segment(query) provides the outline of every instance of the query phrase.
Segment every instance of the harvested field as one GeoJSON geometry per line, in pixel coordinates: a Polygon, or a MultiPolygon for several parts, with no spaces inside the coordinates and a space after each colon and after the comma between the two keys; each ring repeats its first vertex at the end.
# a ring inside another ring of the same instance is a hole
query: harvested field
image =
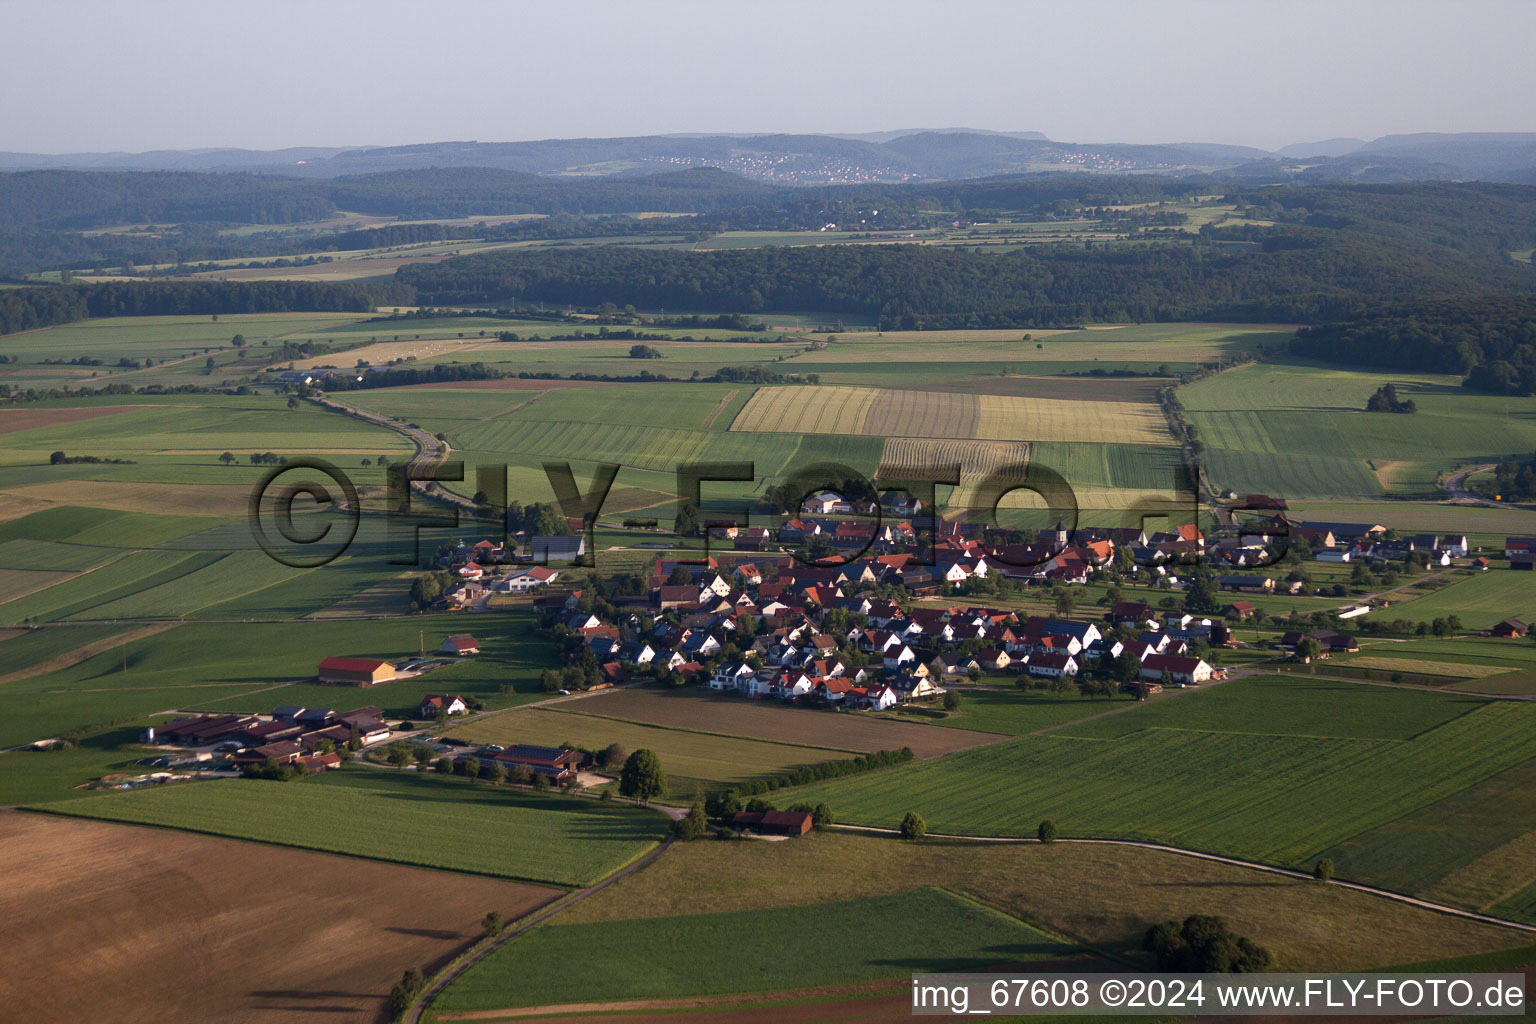
{"type": "Polygon", "coordinates": [[[1008,480],[1023,481],[1029,454],[1029,445],[1023,442],[946,440],[926,438],[891,437],[885,442],[880,466],[898,470],[902,468],[935,465],[960,465],[962,483],[979,479],[997,471],[1009,469],[1008,480]]]}
{"type": "Polygon", "coordinates": [[[16,1020],[109,1020],[126,1024],[217,1019],[232,1024],[312,1019],[362,1023],[383,1019],[387,992],[405,966],[441,964],[480,935],[479,920],[491,908],[512,919],[560,895],[552,889],[148,828],[4,811],[0,816],[0,858],[8,867],[0,889],[0,916],[14,935],[28,935],[27,957],[13,960],[3,987],[7,1016],[16,1020]],[[253,879],[282,880],[253,890],[253,879]]]}
{"type": "Polygon", "coordinates": [[[879,393],[873,389],[850,387],[764,387],[756,391],[731,426],[732,431],[844,434],[867,432],[866,419],[879,393]]]}
{"type": "MultiPolygon", "coordinates": [[[[294,369],[310,369],[322,366],[350,366],[361,360],[374,365],[384,364],[396,359],[419,358],[465,352],[498,343],[493,339],[476,338],[434,338],[406,341],[387,341],[371,344],[337,353],[329,353],[291,362],[294,369]]],[[[282,362],[282,366],[287,367],[289,362],[282,362]]]]}
{"type": "Polygon", "coordinates": [[[0,434],[54,426],[141,410],[148,406],[142,405],[126,405],[122,406],[95,406],[62,408],[12,409],[0,410],[0,434]]]}
{"type": "Polygon", "coordinates": [[[760,388],[731,425],[731,431],[811,433],[1015,441],[1076,442],[1166,445],[1172,443],[1163,417],[1155,403],[1128,401],[1105,402],[929,390],[871,389],[836,386],[760,388]]]}
{"type": "Polygon", "coordinates": [[[230,518],[244,517],[247,513],[251,487],[242,485],[150,483],[145,482],[85,480],[81,479],[32,484],[10,489],[7,493],[22,500],[40,503],[17,513],[24,514],[53,504],[111,509],[120,511],[230,518]]]}
{"type": "Polygon", "coordinates": [[[995,734],[937,727],[847,713],[840,713],[785,706],[775,703],[692,692],[677,693],[643,689],[608,690],[561,704],[567,710],[649,724],[764,740],[802,744],[862,752],[909,747],[919,759],[998,742],[1005,737],[995,734]]]}
{"type": "Polygon", "coordinates": [[[1011,440],[1137,444],[1171,444],[1172,440],[1163,415],[1157,405],[1122,402],[1095,402],[979,395],[979,422],[975,436],[1011,440]]]}
{"type": "Polygon", "coordinates": [[[1058,376],[1009,376],[982,377],[920,385],[922,391],[995,395],[1025,398],[1077,401],[1156,403],[1159,388],[1177,381],[1165,378],[1101,378],[1058,376]]]}
{"type": "Polygon", "coordinates": [[[979,436],[980,408],[977,396],[913,391],[880,391],[863,423],[862,432],[879,436],[911,435],[915,436],[970,439],[979,436]]]}

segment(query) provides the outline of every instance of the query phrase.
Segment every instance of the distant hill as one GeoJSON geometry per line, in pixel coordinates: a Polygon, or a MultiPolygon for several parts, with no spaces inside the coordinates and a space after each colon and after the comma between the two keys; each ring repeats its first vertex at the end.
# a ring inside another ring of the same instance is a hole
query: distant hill
{"type": "Polygon", "coordinates": [[[1276,150],[1278,156],[1302,159],[1317,157],[1333,157],[1342,156],[1355,151],[1367,144],[1363,140],[1352,138],[1335,138],[1315,142],[1299,143],[1288,145],[1276,150]]]}
{"type": "Polygon", "coordinates": [[[449,167],[479,167],[550,176],[642,175],[707,166],[732,171],[755,181],[794,185],[889,183],[973,178],[1059,168],[1119,173],[1212,172],[1263,156],[1263,151],[1218,145],[1143,146],[1054,142],[1038,132],[995,132],[966,129],[924,130],[915,129],[857,135],[676,135],[597,139],[554,139],[524,142],[449,141],[396,146],[268,151],[232,150],[47,155],[0,153],[0,169],[233,170],[316,178],[336,178],[375,173],[449,167]]]}

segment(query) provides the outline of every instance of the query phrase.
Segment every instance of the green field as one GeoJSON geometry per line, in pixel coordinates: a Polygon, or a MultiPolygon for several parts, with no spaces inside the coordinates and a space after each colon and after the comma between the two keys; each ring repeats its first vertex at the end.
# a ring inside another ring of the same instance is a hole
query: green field
{"type": "Polygon", "coordinates": [[[1076,948],[1039,932],[1002,913],[936,888],[807,906],[580,924],[542,926],[505,944],[456,980],[433,1004],[434,1010],[457,1011],[609,1000],[761,993],[787,993],[829,985],[903,979],[916,971],[964,971],[1071,956],[1076,948]],[[572,950],[602,949],[602,970],[593,972],[568,969],[572,950]]]}
{"type": "Polygon", "coordinates": [[[1529,622],[1536,618],[1536,574],[1508,569],[1506,563],[1499,562],[1487,571],[1466,576],[1453,584],[1401,606],[1409,617],[1427,621],[1437,617],[1453,614],[1459,615],[1465,626],[1471,629],[1486,629],[1503,619],[1514,618],[1529,622]]]}
{"type": "Polygon", "coordinates": [[[1119,701],[1101,701],[1082,696],[1074,689],[1060,695],[1040,690],[1021,691],[1000,680],[983,680],[1001,689],[961,689],[961,708],[941,718],[923,717],[917,720],[929,724],[1011,735],[1021,735],[1038,730],[1062,725],[1125,705],[1119,701]]]}
{"type": "Polygon", "coordinates": [[[1456,377],[1355,372],[1302,365],[1252,364],[1179,388],[1179,396],[1205,448],[1205,471],[1218,488],[1324,500],[1368,499],[1383,493],[1417,493],[1432,491],[1435,472],[1470,462],[1488,462],[1536,448],[1536,400],[1476,394],[1462,390],[1456,377]],[[1414,415],[1364,413],[1367,398],[1389,381],[1419,408],[1414,415]]]}
{"type": "Polygon", "coordinates": [[[463,622],[444,615],[369,621],[328,620],[275,623],[190,623],[110,649],[87,660],[45,675],[0,685],[11,711],[0,721],[0,748],[53,736],[62,732],[142,719],[145,715],[173,710],[267,712],[280,703],[348,708],[376,704],[392,715],[414,714],[425,694],[451,692],[481,700],[488,707],[503,707],[540,697],[539,673],[555,663],[553,645],[526,635],[527,612],[506,612],[477,618],[474,625],[483,653],[427,674],[367,688],[323,686],[312,682],[318,661],[330,655],[400,657],[416,653],[421,643],[433,652],[447,634],[463,631],[463,622]]]}
{"type": "Polygon", "coordinates": [[[1269,699],[1278,682],[1246,690],[1230,682],[1208,692],[1154,702],[1151,706],[1040,736],[1025,737],[927,762],[791,791],[785,801],[827,801],[844,821],[893,828],[908,809],[924,813],[933,832],[995,836],[1030,836],[1041,818],[1053,818],[1066,836],[1144,839],[1278,864],[1304,866],[1321,851],[1536,756],[1535,709],[1516,703],[1481,704],[1465,697],[1403,691],[1361,686],[1356,700],[1332,690],[1316,691],[1316,709],[1269,699]],[[1149,728],[1138,727],[1144,710],[1149,728]]]}
{"type": "Polygon", "coordinates": [[[241,779],[188,783],[38,806],[67,814],[175,828],[444,869],[571,886],[587,885],[642,854],[665,834],[663,816],[627,807],[567,797],[538,796],[434,776],[355,768],[317,779],[283,783],[241,779]]]}
{"type": "Polygon", "coordinates": [[[673,803],[692,799],[706,788],[719,788],[761,777],[791,771],[797,767],[853,757],[849,751],[764,741],[653,726],[546,708],[529,708],[500,715],[452,730],[451,735],[474,743],[507,745],[522,743],[579,747],[595,751],[616,742],[627,752],[646,747],[658,753],[669,780],[669,798],[673,803]]]}

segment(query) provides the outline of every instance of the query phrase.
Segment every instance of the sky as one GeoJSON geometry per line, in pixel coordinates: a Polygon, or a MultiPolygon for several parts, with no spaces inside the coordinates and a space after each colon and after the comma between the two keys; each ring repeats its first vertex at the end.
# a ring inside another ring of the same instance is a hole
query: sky
{"type": "Polygon", "coordinates": [[[53,153],[197,148],[385,145],[454,140],[500,141],[696,132],[850,133],[920,127],[1039,131],[1060,142],[1228,142],[1270,149],[1294,142],[1424,131],[1536,131],[1529,44],[1536,36],[1536,4],[1525,0],[1017,0],[1013,2],[816,0],[629,0],[625,2],[444,0],[264,0],[257,4],[196,0],[79,0],[66,4],[0,0],[0,38],[8,39],[0,74],[0,151],[53,153]]]}

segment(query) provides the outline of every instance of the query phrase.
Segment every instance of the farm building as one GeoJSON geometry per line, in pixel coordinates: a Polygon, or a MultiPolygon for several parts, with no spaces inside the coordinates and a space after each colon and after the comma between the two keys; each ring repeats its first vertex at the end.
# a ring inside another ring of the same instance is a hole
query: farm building
{"type": "Polygon", "coordinates": [[[444,653],[463,656],[468,655],[478,654],[480,650],[479,642],[471,635],[467,634],[452,635],[444,640],[441,649],[444,653]]]}
{"type": "Polygon", "coordinates": [[[1212,667],[1201,659],[1197,658],[1155,654],[1143,660],[1139,673],[1139,677],[1146,680],[1161,680],[1163,672],[1167,671],[1175,683],[1193,684],[1208,681],[1212,675],[1212,667]]]}
{"type": "Polygon", "coordinates": [[[567,749],[518,744],[509,747],[494,758],[510,768],[517,766],[525,767],[534,774],[548,777],[555,781],[561,781],[575,774],[584,757],[580,752],[567,749]]]}
{"type": "Polygon", "coordinates": [[[582,533],[574,536],[535,536],[528,539],[527,546],[527,556],[541,564],[569,564],[586,554],[585,537],[582,533]]]}
{"type": "Polygon", "coordinates": [[[331,657],[323,660],[318,667],[317,674],[321,683],[348,685],[374,685],[395,679],[395,667],[389,662],[377,659],[342,657],[331,657]]]}
{"type": "Polygon", "coordinates": [[[1255,605],[1247,601],[1234,601],[1222,610],[1223,616],[1244,620],[1252,618],[1257,610],[1255,605]]]}
{"type": "Polygon", "coordinates": [[[1527,624],[1520,620],[1512,618],[1501,621],[1494,626],[1491,631],[1494,636],[1518,638],[1523,637],[1527,634],[1527,624]]]}
{"type": "Polygon", "coordinates": [[[1272,578],[1264,576],[1241,576],[1225,575],[1217,577],[1217,582],[1222,589],[1241,592],[1256,593],[1265,593],[1272,592],[1276,585],[1272,578]]]}
{"type": "Polygon", "coordinates": [[[254,715],[201,715],[147,728],[145,732],[145,741],[151,743],[162,743],[195,746],[215,743],[258,722],[254,715]]]}
{"type": "Polygon", "coordinates": [[[537,566],[500,581],[493,586],[496,591],[506,593],[523,593],[552,583],[560,575],[557,571],[541,566],[537,566]]]}
{"type": "Polygon", "coordinates": [[[741,812],[732,817],[732,828],[743,831],[751,831],[768,834],[798,836],[806,834],[812,829],[814,822],[812,815],[807,812],[785,811],[767,811],[763,812],[741,812]]]}
{"type": "Polygon", "coordinates": [[[440,713],[448,715],[463,714],[467,713],[469,709],[462,697],[455,695],[429,695],[424,697],[419,707],[420,717],[424,719],[434,718],[440,713]]]}

